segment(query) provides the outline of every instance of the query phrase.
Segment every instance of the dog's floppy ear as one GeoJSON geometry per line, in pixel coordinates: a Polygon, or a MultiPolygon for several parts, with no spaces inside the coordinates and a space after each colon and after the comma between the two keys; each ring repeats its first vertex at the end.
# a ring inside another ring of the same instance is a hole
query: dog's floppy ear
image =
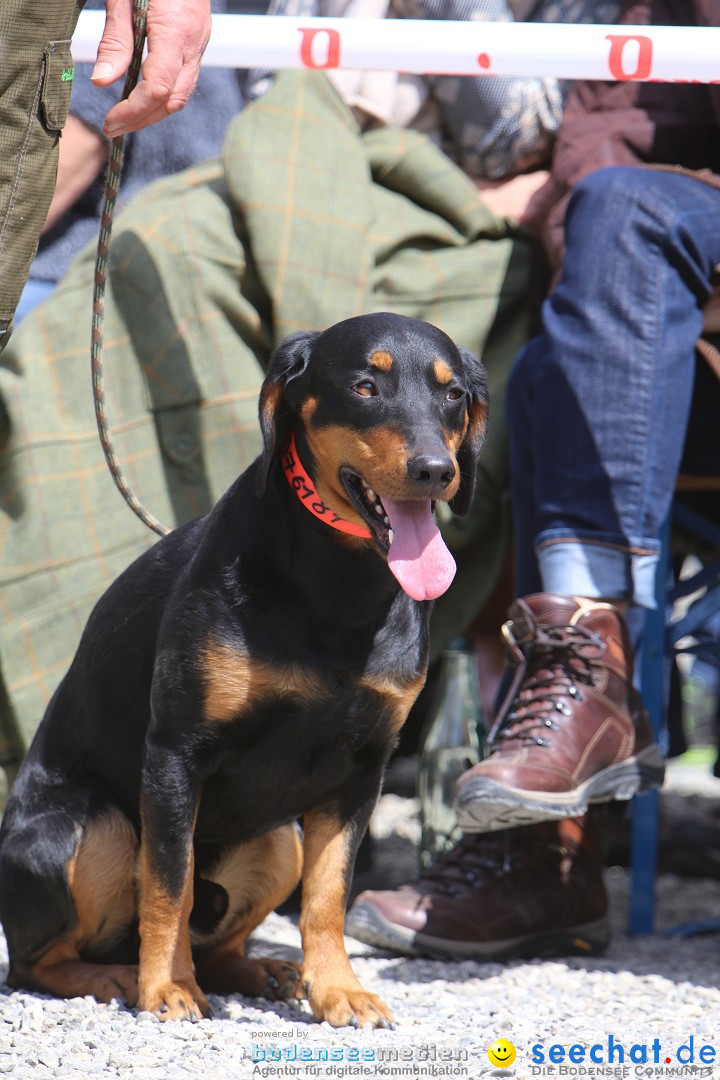
{"type": "Polygon", "coordinates": [[[256,484],[258,495],[264,492],[270,467],[281,435],[280,426],[286,427],[290,414],[284,401],[284,393],[286,386],[306,371],[310,356],[312,342],[319,336],[319,332],[302,331],[285,338],[275,350],[271,356],[267,373],[261,388],[259,400],[259,418],[263,441],[263,450],[256,484]]]}
{"type": "Polygon", "coordinates": [[[459,516],[467,515],[475,491],[477,465],[479,454],[485,441],[488,413],[488,389],[485,368],[475,355],[465,348],[458,347],[462,359],[469,396],[468,411],[468,428],[457,455],[461,478],[459,489],[449,504],[453,512],[459,516]]]}

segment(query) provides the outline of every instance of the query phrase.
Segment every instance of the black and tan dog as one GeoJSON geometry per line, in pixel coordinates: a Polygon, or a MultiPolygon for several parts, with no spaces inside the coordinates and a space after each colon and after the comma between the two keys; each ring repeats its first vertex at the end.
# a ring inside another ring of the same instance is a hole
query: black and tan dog
{"type": "Polygon", "coordinates": [[[264,451],[208,515],[174,531],[131,565],[98,601],[73,662],[49,706],[12,792],[0,835],[0,916],[10,948],[10,985],[66,996],[119,997],[168,1019],[210,1014],[202,990],[286,998],[305,991],[315,1016],[333,1025],[390,1023],[388,1007],[357,982],[343,947],[344,908],[355,852],[377,798],[385,761],[426,674],[428,601],[447,589],[455,568],[432,517],[432,500],[445,499],[461,515],[469,505],[487,411],[486,383],[480,362],[431,325],[388,313],[347,319],[322,333],[299,333],[276,349],[259,399],[264,451]],[[302,965],[244,957],[247,935],[292,891],[302,873],[302,965]],[[294,822],[303,818],[304,844],[294,822]]]}

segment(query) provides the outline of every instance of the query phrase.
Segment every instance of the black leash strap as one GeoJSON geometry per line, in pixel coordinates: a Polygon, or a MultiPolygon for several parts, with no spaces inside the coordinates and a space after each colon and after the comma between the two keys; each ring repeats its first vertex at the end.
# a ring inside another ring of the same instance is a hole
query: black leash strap
{"type": "MultiPolygon", "coordinates": [[[[168,534],[171,530],[160,522],[144,508],[132,491],[122,471],[112,443],[106,416],[103,368],[103,326],[108,253],[111,237],[113,219],[124,156],[124,135],[112,139],[105,185],[94,277],[91,348],[91,366],[94,406],[99,437],[110,472],[118,489],[128,505],[146,526],[161,536],[168,534]]],[[[148,0],[134,0],[133,22],[134,34],[134,50],[124,86],[123,99],[127,98],[136,85],[139,77],[146,34],[146,13],[148,0]]]]}

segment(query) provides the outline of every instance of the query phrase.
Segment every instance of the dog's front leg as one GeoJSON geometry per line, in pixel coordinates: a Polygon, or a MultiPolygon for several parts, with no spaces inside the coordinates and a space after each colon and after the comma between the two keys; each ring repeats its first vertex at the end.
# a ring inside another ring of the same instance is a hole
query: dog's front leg
{"type": "Polygon", "coordinates": [[[304,815],[304,864],[300,926],[304,953],[302,981],[314,1015],[319,1021],[326,1020],[334,1027],[371,1025],[375,1027],[392,1026],[392,1013],[378,996],[365,990],[353,972],[345,948],[343,934],[346,901],[358,843],[362,836],[375,798],[372,803],[345,823],[330,809],[316,809],[304,815]]]}
{"type": "Polygon", "coordinates": [[[146,747],[141,804],[142,827],[139,878],[139,927],[141,940],[139,970],[139,1009],[155,1013],[162,1019],[198,1019],[211,1015],[211,1009],[196,983],[189,934],[189,918],[193,902],[193,834],[197,808],[197,780],[189,774],[185,759],[178,749],[161,745],[150,737],[146,747]]]}

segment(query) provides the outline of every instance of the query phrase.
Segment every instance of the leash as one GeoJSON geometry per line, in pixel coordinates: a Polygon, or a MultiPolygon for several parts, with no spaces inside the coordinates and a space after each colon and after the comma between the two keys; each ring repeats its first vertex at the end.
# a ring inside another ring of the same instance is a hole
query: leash
{"type": "MultiPolygon", "coordinates": [[[[172,531],[146,510],[132,491],[123,473],[114,449],[106,418],[103,364],[103,326],[108,254],[113,220],[124,156],[125,135],[112,139],[105,185],[94,277],[91,348],[91,372],[94,406],[99,437],[108,467],[118,489],[128,505],[146,526],[162,537],[172,531]]],[[[134,48],[121,99],[126,100],[138,81],[146,35],[146,13],[148,0],[134,0],[133,13],[134,48]]]]}

